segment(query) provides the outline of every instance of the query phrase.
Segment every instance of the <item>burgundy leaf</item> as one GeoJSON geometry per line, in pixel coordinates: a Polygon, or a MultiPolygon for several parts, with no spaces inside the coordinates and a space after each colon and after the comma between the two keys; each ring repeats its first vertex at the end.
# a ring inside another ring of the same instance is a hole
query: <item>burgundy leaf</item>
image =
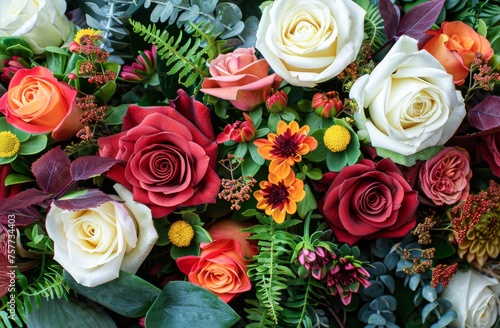
{"type": "Polygon", "coordinates": [[[40,219],[41,215],[32,205],[39,205],[45,202],[53,196],[38,189],[31,188],[23,191],[10,198],[0,200],[0,223],[5,224],[14,216],[16,222],[16,226],[24,226],[40,219]]]}
{"type": "Polygon", "coordinates": [[[66,210],[72,211],[76,211],[88,209],[97,207],[102,204],[109,201],[116,200],[111,197],[100,190],[96,189],[89,189],[85,190],[81,190],[65,196],[61,199],[54,200],[54,204],[59,207],[66,210]]]}
{"type": "Polygon", "coordinates": [[[425,37],[425,31],[429,30],[436,21],[440,14],[445,1],[446,0],[430,0],[414,7],[407,12],[401,19],[397,33],[398,36],[405,34],[419,41],[425,37]]]}
{"type": "MultiPolygon", "coordinates": [[[[9,262],[7,253],[3,254],[0,254],[0,297],[2,297],[8,294],[10,287],[10,281],[11,277],[15,279],[15,271],[12,263],[9,262]]],[[[12,253],[11,256],[13,256],[12,253]]]]}
{"type": "Polygon", "coordinates": [[[93,156],[86,156],[75,159],[71,164],[70,170],[72,179],[76,181],[86,180],[94,176],[100,175],[108,170],[115,164],[119,162],[118,160],[109,157],[93,156]]]}
{"type": "Polygon", "coordinates": [[[379,10],[380,14],[383,19],[384,23],[384,28],[386,36],[390,40],[395,36],[397,32],[400,19],[400,12],[399,7],[395,5],[389,0],[379,0],[379,10]]]}
{"type": "Polygon", "coordinates": [[[18,209],[4,212],[0,210],[0,223],[6,225],[8,224],[10,219],[11,220],[13,216],[15,220],[15,227],[23,227],[41,219],[41,216],[34,206],[29,206],[22,209],[18,209]]]}
{"type": "Polygon", "coordinates": [[[69,188],[73,182],[70,173],[70,166],[71,162],[64,152],[60,147],[57,147],[52,149],[43,155],[36,161],[32,164],[32,171],[35,176],[40,187],[44,192],[59,194],[63,192],[69,188]]]}
{"type": "Polygon", "coordinates": [[[500,126],[500,97],[498,96],[490,95],[487,97],[471,109],[469,110],[468,115],[468,120],[472,127],[482,131],[494,128],[500,126]]]}

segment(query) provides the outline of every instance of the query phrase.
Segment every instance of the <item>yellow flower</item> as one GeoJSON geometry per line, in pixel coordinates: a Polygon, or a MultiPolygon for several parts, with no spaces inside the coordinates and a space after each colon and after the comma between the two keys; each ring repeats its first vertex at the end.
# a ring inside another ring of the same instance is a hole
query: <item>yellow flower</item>
{"type": "Polygon", "coordinates": [[[168,232],[168,236],[172,244],[178,247],[185,247],[189,246],[194,236],[194,230],[192,226],[187,222],[183,220],[180,220],[173,223],[170,228],[168,232]]]}
{"type": "Polygon", "coordinates": [[[346,150],[349,144],[351,137],[349,130],[343,126],[339,125],[334,125],[327,129],[324,135],[324,143],[326,147],[332,152],[340,152],[346,150]]]}
{"type": "Polygon", "coordinates": [[[4,131],[0,132],[0,157],[7,158],[11,157],[17,154],[20,148],[20,144],[21,144],[19,140],[15,134],[9,131],[4,131]]]}
{"type": "Polygon", "coordinates": [[[95,30],[91,28],[86,28],[84,29],[80,29],[75,35],[74,42],[80,44],[80,40],[82,36],[87,35],[91,36],[94,35],[98,35],[100,34],[100,30],[95,30]]]}
{"type": "Polygon", "coordinates": [[[272,217],[276,223],[281,223],[285,220],[286,214],[294,214],[297,210],[297,203],[305,197],[304,184],[302,180],[296,178],[294,172],[290,171],[289,175],[284,178],[279,178],[277,175],[270,173],[268,177],[268,181],[263,181],[259,183],[261,190],[255,191],[254,196],[258,202],[256,207],[259,209],[265,210],[266,215],[272,216],[272,217]]]}

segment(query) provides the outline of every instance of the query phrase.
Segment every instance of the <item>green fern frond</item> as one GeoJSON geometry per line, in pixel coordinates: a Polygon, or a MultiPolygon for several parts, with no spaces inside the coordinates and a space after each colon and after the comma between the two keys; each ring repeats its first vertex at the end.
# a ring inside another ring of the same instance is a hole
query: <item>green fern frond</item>
{"type": "Polygon", "coordinates": [[[380,14],[378,7],[369,0],[355,0],[355,2],[363,8],[364,8],[366,12],[364,20],[364,24],[365,34],[364,38],[365,42],[369,43],[374,51],[378,50],[387,40],[384,29],[384,22],[380,14]]]}
{"type": "MultiPolygon", "coordinates": [[[[249,238],[258,240],[259,253],[254,258],[256,261],[249,266],[248,274],[255,287],[257,298],[259,302],[260,313],[266,317],[259,317],[256,312],[250,309],[245,309],[249,314],[248,319],[253,320],[273,322],[273,325],[277,325],[280,319],[280,314],[283,310],[282,304],[282,292],[287,289],[287,284],[289,280],[295,278],[295,274],[288,266],[290,262],[290,256],[295,244],[294,235],[289,233],[285,230],[280,230],[285,227],[276,225],[272,219],[258,215],[259,218],[263,224],[253,226],[246,230],[254,234],[249,238]]],[[[300,221],[297,220],[291,221],[293,225],[300,221]]]]}
{"type": "Polygon", "coordinates": [[[15,295],[15,313],[9,312],[9,304],[10,296],[4,296],[1,300],[0,314],[1,320],[6,327],[12,327],[12,322],[20,327],[27,322],[26,314],[30,314],[33,308],[33,303],[39,309],[43,298],[63,298],[68,299],[70,289],[64,278],[63,269],[59,264],[51,264],[45,268],[41,275],[31,282],[20,272],[16,272],[17,279],[16,284],[17,286],[15,295]]]}
{"type": "Polygon", "coordinates": [[[171,69],[166,73],[169,75],[177,75],[179,83],[187,87],[195,86],[195,93],[198,91],[204,78],[208,75],[207,70],[204,48],[200,48],[201,39],[197,38],[190,38],[181,46],[183,39],[182,32],[179,32],[179,36],[176,38],[170,35],[167,30],[159,31],[154,24],[146,27],[140,23],[130,20],[133,31],[143,37],[146,42],[156,45],[158,56],[162,59],[167,60],[166,64],[171,69]]]}
{"type": "Polygon", "coordinates": [[[289,296],[284,303],[284,311],[281,313],[284,321],[297,327],[308,327],[306,323],[312,321],[311,316],[308,311],[311,306],[314,307],[318,305],[320,300],[323,296],[316,291],[324,288],[321,282],[315,279],[310,275],[306,280],[298,278],[299,279],[293,279],[287,283],[289,284],[288,292],[289,296]]]}

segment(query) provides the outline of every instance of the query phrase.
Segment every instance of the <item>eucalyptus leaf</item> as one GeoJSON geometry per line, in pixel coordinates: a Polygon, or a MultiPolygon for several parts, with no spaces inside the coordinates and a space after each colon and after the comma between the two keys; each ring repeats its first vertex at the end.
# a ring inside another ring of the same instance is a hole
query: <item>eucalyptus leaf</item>
{"type": "Polygon", "coordinates": [[[69,273],[65,271],[64,275],[67,282],[74,291],[92,300],[113,311],[126,317],[138,318],[144,316],[160,294],[161,290],[148,282],[133,274],[121,271],[119,277],[114,280],[94,288],[84,286],[77,283],[69,273]]]}
{"type": "Polygon", "coordinates": [[[232,3],[225,2],[217,5],[216,8],[217,16],[220,20],[220,23],[226,26],[232,26],[242,19],[242,13],[240,9],[237,5],[232,3]]]}
{"type": "Polygon", "coordinates": [[[172,281],[167,283],[163,290],[146,315],[145,324],[148,327],[152,327],[175,328],[179,327],[202,328],[212,327],[225,328],[232,327],[240,318],[234,310],[217,296],[211,292],[201,287],[185,281],[172,281]]]}
{"type": "Polygon", "coordinates": [[[193,5],[197,5],[201,11],[205,13],[210,14],[214,11],[217,5],[218,1],[219,0],[191,0],[191,4],[193,5]]]}
{"type": "Polygon", "coordinates": [[[81,300],[73,298],[69,298],[68,300],[55,298],[53,299],[41,298],[41,304],[40,309],[33,307],[31,313],[27,314],[27,326],[31,328],[44,328],[48,327],[55,328],[112,328],[117,327],[115,323],[103,308],[95,305],[91,302],[85,302],[81,300]]]}
{"type": "Polygon", "coordinates": [[[434,302],[436,300],[437,296],[436,290],[430,286],[429,285],[425,285],[427,286],[424,286],[422,291],[422,295],[424,298],[425,299],[430,302],[434,302]]]}

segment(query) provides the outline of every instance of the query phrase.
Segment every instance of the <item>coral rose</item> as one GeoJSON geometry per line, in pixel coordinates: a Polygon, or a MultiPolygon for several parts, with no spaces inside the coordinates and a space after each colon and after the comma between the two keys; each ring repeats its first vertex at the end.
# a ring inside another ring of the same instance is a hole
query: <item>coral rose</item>
{"type": "Polygon", "coordinates": [[[231,53],[220,55],[210,62],[209,70],[212,77],[204,79],[201,91],[206,94],[230,101],[237,108],[244,111],[250,111],[256,106],[264,102],[264,93],[268,91],[272,88],[278,88],[282,79],[274,73],[269,75],[269,65],[265,59],[258,59],[255,55],[255,48],[240,48],[231,53]]]}
{"type": "Polygon", "coordinates": [[[38,66],[30,69],[22,69],[17,71],[10,82],[8,91],[0,99],[0,112],[5,115],[8,123],[13,125],[19,129],[33,134],[52,132],[52,137],[57,140],[65,140],[74,136],[82,127],[80,122],[81,110],[74,102],[76,97],[77,91],[66,84],[57,80],[49,69],[41,66],[38,66]]]}
{"type": "Polygon", "coordinates": [[[427,197],[432,201],[432,203],[439,206],[445,204],[451,205],[467,198],[469,194],[470,187],[469,182],[473,172],[470,168],[470,161],[468,152],[464,149],[459,147],[446,147],[432,158],[424,162],[419,171],[419,176],[422,190],[427,197]]]}
{"type": "Polygon", "coordinates": [[[468,24],[458,21],[452,22],[442,22],[440,30],[430,30],[425,33],[433,37],[425,44],[423,48],[433,55],[443,66],[449,74],[453,75],[453,80],[455,84],[462,85],[469,74],[470,65],[475,57],[476,52],[482,53],[484,60],[489,60],[493,55],[493,50],[488,40],[476,32],[468,24]]]}
{"type": "Polygon", "coordinates": [[[345,242],[353,246],[359,239],[392,238],[403,237],[414,228],[416,220],[416,212],[418,205],[417,192],[412,189],[397,166],[389,159],[384,159],[377,163],[367,160],[362,160],[358,163],[351,166],[344,167],[339,173],[331,172],[324,174],[321,183],[328,186],[326,193],[318,207],[339,242],[345,242]]]}
{"type": "Polygon", "coordinates": [[[122,132],[98,139],[100,156],[118,159],[121,163],[113,166],[107,173],[107,177],[125,186],[132,191],[135,200],[148,206],[152,211],[154,218],[159,218],[169,214],[179,207],[197,205],[215,202],[221,181],[215,171],[218,148],[215,139],[208,108],[201,103],[192,99],[184,91],[178,90],[178,97],[167,106],[144,108],[134,105],[129,107],[123,119],[122,132]]]}
{"type": "Polygon", "coordinates": [[[242,255],[242,251],[239,242],[234,239],[226,238],[222,238],[209,243],[201,243],[201,252],[199,256],[186,256],[177,258],[176,262],[180,270],[187,276],[190,282],[205,288],[220,297],[223,301],[227,303],[240,294],[251,289],[251,283],[246,271],[246,262],[242,255]]]}

